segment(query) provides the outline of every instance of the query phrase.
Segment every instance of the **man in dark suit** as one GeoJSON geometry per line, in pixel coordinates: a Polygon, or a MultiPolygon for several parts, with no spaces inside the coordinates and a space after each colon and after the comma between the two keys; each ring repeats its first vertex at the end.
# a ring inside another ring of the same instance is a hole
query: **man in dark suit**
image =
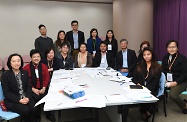
{"type": "Polygon", "coordinates": [[[84,32],[83,32],[79,30],[78,29],[78,25],[79,27],[78,22],[79,21],[73,20],[71,23],[72,30],[66,33],[65,40],[66,38],[67,42],[68,40],[71,46],[72,51],[71,51],[72,53],[73,58],[79,51],[78,49],[81,43],[85,42],[84,32]]]}
{"type": "Polygon", "coordinates": [[[114,57],[112,53],[107,52],[107,46],[106,42],[101,42],[100,45],[100,51],[96,52],[94,59],[94,67],[101,67],[105,68],[110,67],[114,68],[115,63],[114,62],[114,57]]]}
{"type": "Polygon", "coordinates": [[[120,72],[125,73],[123,72],[128,72],[127,78],[128,77],[132,77],[133,75],[133,73],[137,63],[137,58],[134,50],[128,49],[127,50],[128,42],[126,39],[122,39],[120,42],[120,47],[121,45],[122,50],[117,53],[116,62],[116,66],[119,71],[120,69],[120,72]]]}

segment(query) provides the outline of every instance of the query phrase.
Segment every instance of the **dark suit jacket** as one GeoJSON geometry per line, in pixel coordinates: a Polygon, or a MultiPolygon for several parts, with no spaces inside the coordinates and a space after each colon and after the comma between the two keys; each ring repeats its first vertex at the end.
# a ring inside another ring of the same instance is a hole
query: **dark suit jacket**
{"type": "MultiPolygon", "coordinates": [[[[108,62],[108,67],[110,67],[114,68],[115,63],[114,62],[114,58],[113,54],[107,52],[106,54],[107,64],[108,62]]],[[[94,67],[99,67],[101,62],[101,56],[102,58],[101,53],[102,52],[96,52],[94,59],[94,67]]]]}
{"type": "Polygon", "coordinates": [[[137,68],[135,69],[132,81],[136,84],[140,83],[139,84],[147,87],[155,97],[158,93],[159,86],[159,82],[161,75],[161,69],[156,73],[152,74],[151,72],[151,68],[153,67],[150,67],[149,71],[150,71],[148,76],[146,80],[146,86],[145,83],[145,78],[147,74],[147,68],[146,64],[143,68],[143,71],[142,69],[141,73],[137,71],[137,68]]]}
{"type": "MultiPolygon", "coordinates": [[[[72,51],[74,48],[74,42],[73,35],[73,31],[68,31],[70,32],[67,32],[65,36],[65,40],[66,40],[70,43],[72,51]]],[[[78,41],[79,45],[84,42],[85,42],[84,32],[78,30],[78,41]]]]}
{"type": "MultiPolygon", "coordinates": [[[[19,91],[17,81],[15,77],[14,72],[11,70],[9,70],[2,74],[1,83],[2,83],[2,87],[5,99],[5,106],[6,104],[7,108],[11,108],[11,107],[15,105],[13,104],[18,104],[20,99],[19,95],[19,91]]],[[[25,91],[26,97],[28,97],[31,101],[32,92],[31,85],[29,80],[29,76],[27,72],[28,71],[21,70],[21,77],[24,93],[25,91]]]]}
{"type": "MultiPolygon", "coordinates": [[[[174,63],[173,64],[173,66],[171,68],[171,72],[173,76],[173,80],[177,82],[179,84],[187,80],[187,61],[186,57],[178,53],[178,55],[174,63]]],[[[169,71],[168,58],[169,60],[169,54],[167,54],[163,57],[162,62],[162,69],[165,74],[166,76],[169,71]]],[[[173,62],[174,59],[176,55],[176,54],[172,56],[172,58],[171,62],[173,62]]]]}
{"type": "MultiPolygon", "coordinates": [[[[127,57],[128,69],[129,71],[127,76],[130,77],[134,76],[133,75],[134,70],[137,64],[137,58],[134,50],[128,49],[127,50],[127,57]]],[[[119,70],[123,68],[123,58],[122,51],[120,51],[117,53],[116,60],[116,68],[119,70]]]]}

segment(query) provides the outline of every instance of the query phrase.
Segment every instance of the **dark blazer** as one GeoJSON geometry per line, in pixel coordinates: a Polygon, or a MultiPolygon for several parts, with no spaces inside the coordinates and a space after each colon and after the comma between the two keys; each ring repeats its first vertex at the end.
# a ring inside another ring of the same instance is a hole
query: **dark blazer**
{"type": "MultiPolygon", "coordinates": [[[[69,41],[69,42],[71,46],[72,51],[74,48],[74,42],[73,35],[73,31],[68,31],[70,32],[67,32],[65,36],[65,40],[69,41]]],[[[85,42],[84,32],[78,30],[78,41],[79,45],[84,42],[85,42]]]]}
{"type": "Polygon", "coordinates": [[[112,46],[112,50],[108,50],[107,52],[113,53],[113,54],[115,58],[118,50],[118,44],[116,39],[114,39],[110,42],[111,41],[107,40],[104,41],[108,44],[107,45],[111,44],[112,46]]]}
{"type": "MultiPolygon", "coordinates": [[[[114,68],[115,64],[114,62],[114,58],[113,54],[107,52],[106,54],[107,64],[108,62],[108,67],[110,67],[114,68]]],[[[102,52],[96,52],[94,59],[94,67],[99,67],[101,62],[101,56],[102,58],[101,53],[102,52]]]]}
{"type": "MultiPolygon", "coordinates": [[[[133,75],[134,70],[137,64],[137,58],[134,50],[128,49],[127,50],[127,57],[128,69],[129,71],[127,76],[130,77],[134,76],[133,75]]],[[[116,68],[119,70],[123,68],[123,58],[122,51],[120,51],[117,53],[116,60],[116,68]]]]}
{"type": "MultiPolygon", "coordinates": [[[[17,82],[14,72],[11,70],[10,70],[6,71],[6,72],[2,74],[1,83],[2,83],[2,87],[5,99],[4,102],[5,100],[5,106],[6,104],[7,108],[11,108],[16,104],[18,104],[20,99],[19,95],[19,91],[17,82]]],[[[27,72],[28,71],[21,70],[21,77],[24,93],[25,91],[26,97],[28,97],[31,101],[32,92],[31,85],[29,80],[29,76],[27,72]]]]}
{"type": "MultiPolygon", "coordinates": [[[[92,38],[88,38],[87,41],[87,49],[89,53],[93,54],[94,49],[93,48],[93,39],[92,38]]],[[[95,50],[98,51],[100,51],[100,44],[102,40],[98,37],[99,38],[96,38],[95,50]]]]}
{"type": "MultiPolygon", "coordinates": [[[[92,67],[93,61],[92,56],[88,51],[87,56],[87,65],[84,67],[92,67]]],[[[76,54],[75,57],[74,61],[75,63],[75,68],[80,68],[78,64],[78,54],[76,54]]]]}
{"type": "Polygon", "coordinates": [[[151,68],[153,67],[150,67],[148,76],[146,80],[146,86],[145,84],[145,80],[147,73],[147,68],[146,64],[143,68],[143,71],[142,69],[141,73],[137,71],[137,68],[135,69],[132,81],[136,84],[140,83],[139,84],[144,86],[148,88],[155,97],[158,93],[159,86],[159,82],[161,75],[161,69],[156,73],[152,74],[151,72],[151,68]]]}
{"type": "MultiPolygon", "coordinates": [[[[177,82],[179,84],[187,80],[187,60],[185,56],[179,53],[178,54],[178,55],[174,63],[173,64],[173,66],[171,68],[171,72],[173,76],[173,80],[177,82]]],[[[167,54],[163,57],[162,62],[162,69],[165,74],[166,76],[169,71],[168,58],[169,60],[169,54],[167,54]]],[[[172,58],[171,62],[173,62],[174,59],[176,55],[176,54],[172,56],[172,58]]]]}

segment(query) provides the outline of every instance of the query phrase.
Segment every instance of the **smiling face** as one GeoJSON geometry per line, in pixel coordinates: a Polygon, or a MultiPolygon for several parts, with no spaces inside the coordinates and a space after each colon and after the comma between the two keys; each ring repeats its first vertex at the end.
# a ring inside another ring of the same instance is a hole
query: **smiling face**
{"type": "Polygon", "coordinates": [[[143,57],[146,62],[150,62],[152,59],[152,53],[150,51],[146,50],[143,52],[143,57]]]}
{"type": "Polygon", "coordinates": [[[110,30],[107,34],[108,39],[109,38],[112,38],[113,34],[110,30]]]}
{"type": "Polygon", "coordinates": [[[11,59],[10,64],[13,70],[19,70],[19,69],[21,65],[21,60],[19,56],[13,56],[11,59]]]}
{"type": "Polygon", "coordinates": [[[174,53],[177,53],[178,49],[177,44],[174,42],[172,42],[168,45],[167,50],[170,55],[176,54],[174,53]]]}
{"type": "Polygon", "coordinates": [[[50,51],[47,55],[47,59],[52,60],[54,57],[54,50],[50,50],[50,51]]]}
{"type": "Polygon", "coordinates": [[[41,59],[41,57],[39,53],[36,53],[32,55],[31,59],[32,63],[37,65],[37,63],[38,65],[41,59]]]}

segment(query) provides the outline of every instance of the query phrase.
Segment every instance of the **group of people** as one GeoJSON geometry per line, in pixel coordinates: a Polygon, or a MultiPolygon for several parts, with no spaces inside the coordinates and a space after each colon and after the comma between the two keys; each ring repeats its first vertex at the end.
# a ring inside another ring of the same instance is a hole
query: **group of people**
{"type": "MultiPolygon", "coordinates": [[[[105,68],[110,67],[115,69],[123,73],[128,73],[127,77],[133,77],[132,80],[136,85],[144,86],[148,88],[154,96],[157,96],[159,88],[159,80],[162,72],[166,75],[167,79],[166,87],[170,88],[169,97],[180,107],[184,114],[187,114],[187,103],[181,99],[178,95],[187,88],[187,58],[178,52],[178,42],[174,40],[171,40],[167,42],[166,46],[168,53],[163,57],[162,66],[159,64],[153,51],[148,41],[143,41],[140,46],[138,59],[134,50],[128,49],[128,43],[127,39],[121,39],[120,41],[121,51],[118,51],[118,44],[115,38],[112,30],[107,30],[105,42],[99,38],[97,29],[93,28],[90,32],[90,37],[85,44],[84,32],[78,30],[78,21],[72,21],[71,24],[72,30],[66,33],[62,30],[58,32],[57,39],[54,43],[52,39],[46,35],[47,31],[45,25],[39,25],[39,30],[42,35],[35,40],[35,48],[30,51],[31,62],[23,67],[23,58],[18,54],[13,54],[8,57],[7,65],[10,70],[3,73],[1,80],[3,91],[5,98],[5,104],[8,109],[9,110],[20,114],[25,122],[39,122],[41,119],[41,111],[42,105],[34,107],[34,104],[47,94],[51,78],[54,70],[63,69],[67,69],[89,67],[101,67],[105,68]]],[[[151,115],[154,104],[150,103],[151,104],[140,104],[140,112],[143,120],[147,120],[151,115]]],[[[54,111],[46,112],[46,117],[53,122],[55,121],[55,116],[54,111]]]]}

